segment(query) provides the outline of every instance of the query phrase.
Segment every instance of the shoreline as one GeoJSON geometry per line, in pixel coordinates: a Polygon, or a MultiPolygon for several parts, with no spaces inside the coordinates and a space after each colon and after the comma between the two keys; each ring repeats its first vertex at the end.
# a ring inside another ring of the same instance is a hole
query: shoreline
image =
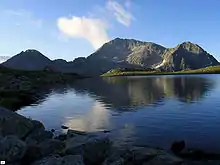
{"type": "Polygon", "coordinates": [[[120,164],[124,165],[128,164],[130,165],[134,164],[155,165],[189,165],[192,163],[202,164],[203,163],[208,164],[214,160],[220,162],[220,154],[208,153],[198,150],[190,150],[184,149],[183,142],[174,142],[171,148],[173,153],[157,148],[152,148],[148,146],[129,146],[131,145],[119,146],[113,144],[115,143],[108,138],[108,132],[89,133],[68,129],[67,133],[54,136],[54,130],[48,131],[41,122],[27,118],[12,111],[4,108],[0,108],[0,160],[6,160],[9,164],[24,165],[55,165],[55,162],[66,165],[72,164],[75,165],[116,165],[120,164]]]}
{"type": "Polygon", "coordinates": [[[114,69],[108,72],[101,75],[101,77],[109,77],[126,76],[152,76],[169,75],[189,75],[206,74],[220,74],[220,66],[210,66],[212,67],[208,67],[194,70],[187,70],[172,72],[166,72],[155,70],[149,71],[149,69],[144,70],[144,69],[140,71],[141,70],[135,69],[130,69],[124,68],[120,69],[114,69]]]}
{"type": "Polygon", "coordinates": [[[104,74],[100,76],[103,77],[124,77],[129,76],[127,77],[132,76],[159,76],[174,75],[172,76],[179,75],[215,75],[213,74],[219,75],[220,73],[207,73],[203,72],[199,73],[183,73],[185,72],[181,73],[177,72],[163,73],[158,72],[156,73],[144,73],[146,72],[141,73],[124,72],[117,74],[104,74]]]}

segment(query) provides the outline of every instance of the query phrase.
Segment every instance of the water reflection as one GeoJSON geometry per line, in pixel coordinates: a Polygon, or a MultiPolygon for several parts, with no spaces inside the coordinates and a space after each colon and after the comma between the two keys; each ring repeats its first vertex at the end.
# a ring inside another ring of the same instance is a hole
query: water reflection
{"type": "Polygon", "coordinates": [[[104,104],[109,105],[112,107],[124,110],[128,110],[132,108],[137,106],[150,105],[159,105],[163,104],[164,100],[168,98],[175,98],[183,102],[192,103],[201,99],[205,96],[207,92],[214,88],[214,80],[208,79],[201,77],[180,76],[174,77],[170,76],[166,77],[150,77],[146,78],[140,77],[115,77],[91,80],[86,80],[78,82],[74,84],[74,88],[78,93],[85,92],[85,91],[89,93],[98,100],[104,104]]]}
{"type": "Polygon", "coordinates": [[[64,124],[72,129],[83,131],[90,132],[101,130],[104,130],[109,127],[109,115],[107,111],[107,110],[103,104],[97,101],[96,101],[89,112],[82,116],[75,116],[68,118],[67,119],[64,123],[64,124]]]}
{"type": "Polygon", "coordinates": [[[171,143],[176,140],[185,140],[190,147],[205,149],[216,150],[220,151],[220,145],[219,141],[220,135],[216,130],[219,130],[220,122],[220,115],[219,111],[220,105],[219,98],[220,86],[217,85],[220,78],[212,76],[158,76],[153,77],[124,77],[96,79],[88,79],[76,81],[71,85],[56,89],[42,102],[34,106],[28,106],[17,112],[23,115],[43,122],[47,129],[55,129],[57,134],[62,132],[61,125],[65,125],[73,129],[84,131],[93,132],[104,130],[111,130],[110,136],[117,145],[131,144],[149,145],[169,149],[171,143]]]}

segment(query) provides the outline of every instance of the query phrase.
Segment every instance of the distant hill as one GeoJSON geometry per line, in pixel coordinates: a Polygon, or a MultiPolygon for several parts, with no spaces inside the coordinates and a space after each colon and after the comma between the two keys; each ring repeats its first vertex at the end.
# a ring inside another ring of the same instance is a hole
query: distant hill
{"type": "Polygon", "coordinates": [[[3,66],[16,69],[29,70],[41,70],[47,68],[55,71],[66,72],[72,72],[80,74],[89,75],[99,75],[107,72],[112,69],[117,68],[154,68],[159,69],[165,71],[178,71],[188,69],[197,69],[206,67],[219,65],[219,62],[211,55],[198,45],[190,42],[185,42],[176,46],[175,48],[166,48],[160,45],[150,42],[145,42],[132,39],[123,39],[117,38],[105,44],[95,52],[87,57],[88,58],[82,57],[76,58],[74,61],[68,62],[64,60],[60,59],[52,61],[45,56],[39,52],[35,50],[29,50],[20,53],[16,55],[7,61],[3,63],[3,66]]]}
{"type": "Polygon", "coordinates": [[[48,58],[42,54],[38,51],[37,50],[33,50],[29,49],[30,50],[23,51],[20,53],[14,56],[2,64],[3,66],[14,69],[29,70],[42,70],[47,66],[51,65],[52,63],[52,61],[48,58]]]}

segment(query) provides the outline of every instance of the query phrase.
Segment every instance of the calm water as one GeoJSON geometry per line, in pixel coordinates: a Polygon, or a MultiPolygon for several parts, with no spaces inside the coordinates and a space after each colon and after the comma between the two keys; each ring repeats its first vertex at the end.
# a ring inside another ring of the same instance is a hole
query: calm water
{"type": "Polygon", "coordinates": [[[188,147],[194,147],[211,151],[220,152],[220,142],[219,144],[220,135],[220,76],[216,75],[200,75],[195,76],[179,76],[141,77],[93,79],[79,80],[72,85],[64,88],[55,89],[52,93],[48,94],[48,97],[37,105],[27,106],[17,112],[21,114],[43,122],[47,129],[55,129],[57,133],[62,132],[61,125],[66,125],[73,129],[91,132],[103,130],[111,130],[110,135],[114,142],[120,144],[130,144],[147,145],[169,149],[172,142],[176,140],[185,140],[188,147]]]}

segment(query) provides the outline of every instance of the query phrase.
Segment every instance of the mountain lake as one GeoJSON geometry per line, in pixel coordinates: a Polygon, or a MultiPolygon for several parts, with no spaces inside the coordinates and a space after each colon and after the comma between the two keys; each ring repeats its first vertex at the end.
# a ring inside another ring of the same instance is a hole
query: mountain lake
{"type": "Polygon", "coordinates": [[[195,148],[213,152],[220,152],[220,145],[219,141],[220,137],[220,75],[182,75],[180,76],[144,76],[95,78],[79,80],[68,86],[61,88],[54,89],[42,100],[35,104],[21,108],[17,113],[36,120],[42,121],[48,130],[55,129],[55,133],[59,134],[67,131],[60,126],[66,126],[72,129],[89,132],[105,131],[115,143],[121,145],[126,144],[159,147],[168,150],[174,141],[185,140],[187,148],[195,148]]]}

